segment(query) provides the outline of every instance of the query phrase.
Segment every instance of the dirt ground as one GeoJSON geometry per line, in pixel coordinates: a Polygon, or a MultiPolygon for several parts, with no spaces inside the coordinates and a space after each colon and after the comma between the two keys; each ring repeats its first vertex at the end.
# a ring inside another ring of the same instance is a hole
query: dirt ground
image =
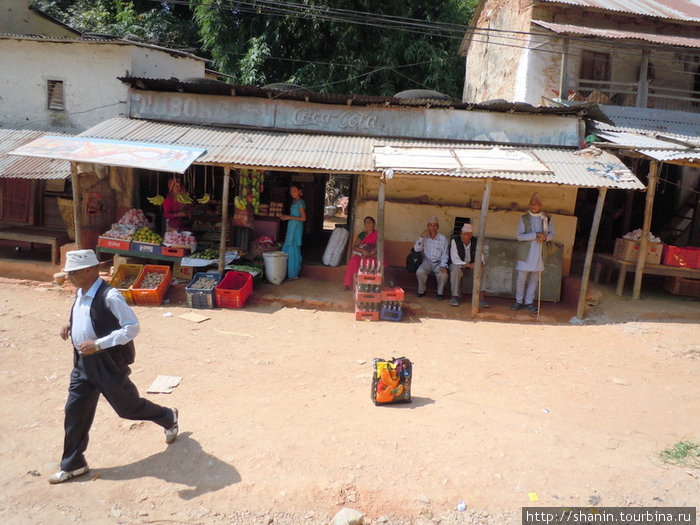
{"type": "Polygon", "coordinates": [[[253,304],[241,309],[195,310],[211,318],[198,324],[178,316],[192,311],[183,306],[135,307],[142,325],[132,377],[144,397],[179,409],[181,434],[171,446],[165,445],[162,430],[153,424],[120,420],[104,400],[100,401],[87,454],[91,474],[54,487],[46,479],[58,469],[63,437],[63,410],[72,358],[70,345],[57,336],[73,301],[70,289],[6,280],[0,283],[0,394],[2,401],[0,521],[5,524],[327,524],[343,506],[364,512],[366,524],[519,523],[522,506],[694,506],[700,503],[700,470],[662,463],[658,453],[682,440],[700,441],[700,341],[697,321],[614,322],[610,311],[592,324],[472,321],[411,316],[400,322],[357,322],[349,312],[299,309],[273,304],[253,304]],[[370,399],[372,358],[402,355],[414,361],[413,404],[375,407],[370,399]],[[158,375],[182,376],[181,384],[170,394],[145,394],[158,375]],[[468,505],[465,512],[454,510],[461,499],[468,505]]]}

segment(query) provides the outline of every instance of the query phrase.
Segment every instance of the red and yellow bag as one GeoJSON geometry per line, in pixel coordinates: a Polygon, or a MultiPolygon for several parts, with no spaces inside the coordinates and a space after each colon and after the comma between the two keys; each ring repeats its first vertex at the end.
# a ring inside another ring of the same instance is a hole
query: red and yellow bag
{"type": "Polygon", "coordinates": [[[403,357],[399,358],[393,358],[386,360],[379,358],[375,358],[373,362],[374,369],[371,394],[371,397],[375,405],[407,402],[411,402],[412,363],[409,359],[403,357]]]}

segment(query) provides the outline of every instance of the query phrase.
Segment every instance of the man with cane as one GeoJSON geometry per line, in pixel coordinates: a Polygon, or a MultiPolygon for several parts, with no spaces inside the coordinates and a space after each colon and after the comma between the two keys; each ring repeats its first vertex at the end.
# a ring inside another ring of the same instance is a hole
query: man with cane
{"type": "Polygon", "coordinates": [[[543,256],[543,247],[545,242],[551,240],[554,236],[554,228],[551,217],[542,212],[543,204],[538,194],[534,192],[529,203],[529,211],[520,218],[516,235],[518,242],[517,259],[516,268],[517,272],[515,301],[510,308],[515,311],[525,308],[534,314],[538,314],[540,297],[538,292],[538,307],[533,303],[536,290],[540,290],[541,273],[544,269],[543,256]]]}

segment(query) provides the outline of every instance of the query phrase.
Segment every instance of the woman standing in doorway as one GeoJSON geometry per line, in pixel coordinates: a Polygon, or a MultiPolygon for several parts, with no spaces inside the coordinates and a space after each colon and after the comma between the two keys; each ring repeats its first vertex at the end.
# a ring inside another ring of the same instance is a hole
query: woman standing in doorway
{"type": "Polygon", "coordinates": [[[302,196],[302,191],[298,186],[292,185],[289,190],[293,201],[291,206],[289,215],[281,215],[280,219],[284,221],[288,221],[286,236],[282,249],[288,256],[288,263],[287,276],[288,280],[293,280],[298,278],[302,263],[301,250],[303,229],[306,218],[306,206],[302,196]]]}

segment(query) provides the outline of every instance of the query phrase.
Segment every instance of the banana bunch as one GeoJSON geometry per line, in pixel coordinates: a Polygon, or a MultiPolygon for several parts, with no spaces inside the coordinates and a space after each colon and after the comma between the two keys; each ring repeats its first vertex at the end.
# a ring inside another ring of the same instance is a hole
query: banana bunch
{"type": "Polygon", "coordinates": [[[235,196],[234,200],[234,204],[237,209],[244,210],[247,208],[247,200],[244,198],[240,196],[235,196]]]}
{"type": "Polygon", "coordinates": [[[187,194],[185,193],[178,193],[176,197],[176,200],[181,204],[191,204],[194,202],[192,198],[187,194]]]}
{"type": "Polygon", "coordinates": [[[251,203],[255,214],[259,212],[260,196],[264,188],[264,172],[257,170],[251,170],[243,169],[240,173],[240,178],[239,180],[240,188],[239,192],[244,201],[244,205],[247,203],[246,198],[248,193],[252,193],[253,198],[251,203]]]}
{"type": "Polygon", "coordinates": [[[197,199],[197,202],[201,204],[205,204],[209,202],[211,197],[209,197],[211,196],[207,193],[202,196],[202,197],[197,199]]]}
{"type": "Polygon", "coordinates": [[[162,195],[157,195],[152,197],[148,197],[147,200],[152,204],[158,206],[162,205],[165,199],[162,195]]]}

